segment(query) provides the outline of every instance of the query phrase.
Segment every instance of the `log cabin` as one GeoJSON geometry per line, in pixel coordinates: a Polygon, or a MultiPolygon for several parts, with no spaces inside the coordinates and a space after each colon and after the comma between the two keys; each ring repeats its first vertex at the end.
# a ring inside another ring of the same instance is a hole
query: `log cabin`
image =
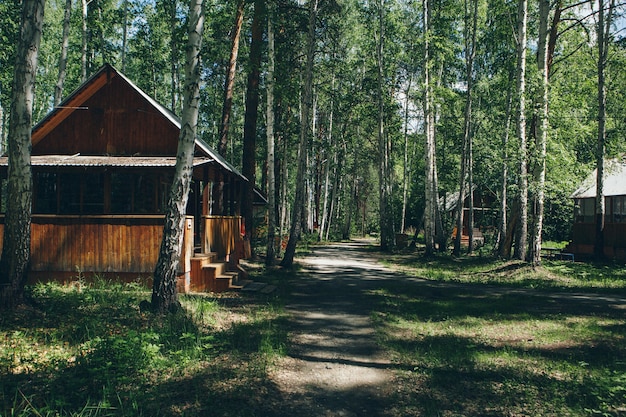
{"type": "MultiPolygon", "coordinates": [[[[626,261],[626,160],[612,159],[605,161],[604,178],[604,199],[605,205],[604,224],[604,255],[609,258],[626,261]]],[[[597,170],[594,170],[580,185],[571,197],[574,201],[574,221],[572,229],[572,239],[564,251],[574,254],[577,257],[588,257],[594,255],[594,248],[596,232],[596,186],[597,170]]]]}
{"type": "MultiPolygon", "coordinates": [[[[32,145],[33,196],[30,283],[49,280],[72,281],[77,277],[134,280],[150,285],[161,241],[169,188],[173,178],[179,134],[181,126],[179,118],[144,92],[111,65],[105,65],[32,128],[32,145]]],[[[193,178],[188,202],[184,242],[177,286],[180,292],[199,291],[221,291],[235,286],[239,271],[238,262],[242,255],[241,220],[239,207],[242,185],[248,179],[200,139],[196,139],[193,166],[193,178]]],[[[6,190],[8,160],[4,156],[0,160],[1,192],[6,190]]],[[[4,216],[0,216],[0,235],[3,231],[4,216]]]]}

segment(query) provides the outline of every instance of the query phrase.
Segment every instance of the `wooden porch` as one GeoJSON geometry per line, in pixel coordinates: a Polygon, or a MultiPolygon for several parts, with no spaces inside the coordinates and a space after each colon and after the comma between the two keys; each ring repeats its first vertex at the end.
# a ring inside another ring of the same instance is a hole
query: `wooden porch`
{"type": "MultiPolygon", "coordinates": [[[[32,215],[31,234],[31,266],[27,283],[55,281],[67,284],[82,279],[89,281],[99,278],[118,280],[125,282],[136,282],[151,287],[153,271],[157,261],[163,231],[164,215],[39,215],[32,215]]],[[[240,216],[206,216],[202,232],[204,245],[200,248],[194,248],[194,216],[187,216],[177,287],[180,293],[192,292],[223,291],[237,287],[240,271],[238,264],[243,247],[240,231],[241,220],[240,216]]],[[[0,220],[0,251],[4,229],[4,216],[0,220]]]]}

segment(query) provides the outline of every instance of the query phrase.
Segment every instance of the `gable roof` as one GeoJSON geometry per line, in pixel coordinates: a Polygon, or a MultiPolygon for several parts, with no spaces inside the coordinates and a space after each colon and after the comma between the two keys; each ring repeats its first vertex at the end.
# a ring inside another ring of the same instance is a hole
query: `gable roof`
{"type": "MultiPolygon", "coordinates": [[[[604,173],[604,196],[609,196],[626,195],[626,163],[624,160],[613,159],[609,160],[605,160],[604,173]]],[[[570,197],[576,199],[583,198],[596,198],[596,187],[597,169],[594,169],[592,173],[584,180],[578,188],[570,197]]]]}
{"type": "MultiPolygon", "coordinates": [[[[151,97],[124,75],[109,64],[105,64],[85,82],[75,90],[64,100],[35,125],[32,132],[32,146],[36,145],[49,133],[75,112],[83,110],[86,102],[106,85],[113,78],[120,77],[126,85],[146,100],[153,109],[180,132],[182,120],[171,111],[151,97]]],[[[196,138],[196,152],[198,157],[212,159],[222,168],[245,181],[248,181],[243,174],[201,139],[196,138]]],[[[108,158],[117,158],[111,156],[108,158]]]]}

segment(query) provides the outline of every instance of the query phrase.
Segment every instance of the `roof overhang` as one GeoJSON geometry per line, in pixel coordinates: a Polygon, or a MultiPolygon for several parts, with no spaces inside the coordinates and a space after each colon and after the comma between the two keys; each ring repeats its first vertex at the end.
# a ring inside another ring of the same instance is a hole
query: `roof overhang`
{"type": "MultiPolygon", "coordinates": [[[[89,167],[144,168],[174,168],[176,164],[176,157],[154,157],[132,156],[98,156],[76,155],[40,155],[31,157],[31,166],[36,167],[89,167]]],[[[215,159],[204,157],[194,157],[193,162],[194,168],[215,162],[215,159]]],[[[0,157],[0,167],[4,167],[8,166],[8,157],[0,157]]]]}
{"type": "MultiPolygon", "coordinates": [[[[603,195],[606,197],[626,195],[626,162],[615,159],[605,160],[604,167],[604,174],[603,195]]],[[[595,169],[582,183],[576,191],[570,197],[574,199],[587,198],[595,198],[597,193],[596,188],[597,169],[595,169]]]]}

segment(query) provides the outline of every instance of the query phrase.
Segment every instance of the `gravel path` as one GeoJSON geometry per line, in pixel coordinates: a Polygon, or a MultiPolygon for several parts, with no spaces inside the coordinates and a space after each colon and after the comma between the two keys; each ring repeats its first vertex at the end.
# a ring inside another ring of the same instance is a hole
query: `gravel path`
{"type": "Polygon", "coordinates": [[[303,267],[304,278],[297,281],[286,308],[291,317],[290,330],[292,346],[288,356],[281,360],[273,380],[284,396],[282,415],[319,416],[383,416],[391,404],[393,391],[392,365],[377,345],[375,331],[370,320],[370,310],[366,295],[369,290],[380,286],[380,280],[397,279],[397,275],[370,259],[365,253],[366,242],[353,242],[320,247],[300,262],[303,267]]]}

